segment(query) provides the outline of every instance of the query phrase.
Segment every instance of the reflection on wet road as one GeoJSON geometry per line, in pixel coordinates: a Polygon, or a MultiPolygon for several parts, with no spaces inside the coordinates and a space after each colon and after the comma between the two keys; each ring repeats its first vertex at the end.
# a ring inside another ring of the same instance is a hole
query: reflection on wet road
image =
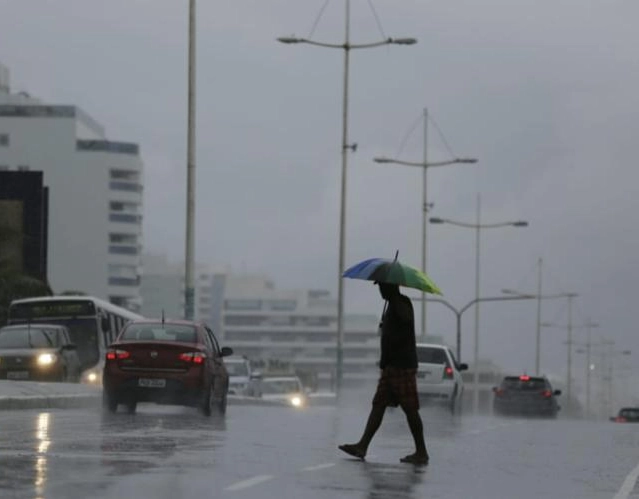
{"type": "Polygon", "coordinates": [[[411,451],[411,442],[402,413],[390,410],[365,462],[349,458],[336,451],[337,444],[358,438],[367,408],[313,407],[301,412],[284,407],[229,406],[227,417],[207,419],[191,409],[141,405],[138,414],[102,415],[99,410],[20,411],[0,413],[0,497],[31,498],[141,498],[218,497],[259,498],[272,497],[402,499],[430,497],[524,498],[559,497],[600,498],[628,498],[637,492],[631,472],[639,460],[639,437],[633,426],[583,422],[504,419],[463,417],[451,420],[445,412],[423,411],[432,463],[426,468],[400,464],[398,458],[411,451]]]}

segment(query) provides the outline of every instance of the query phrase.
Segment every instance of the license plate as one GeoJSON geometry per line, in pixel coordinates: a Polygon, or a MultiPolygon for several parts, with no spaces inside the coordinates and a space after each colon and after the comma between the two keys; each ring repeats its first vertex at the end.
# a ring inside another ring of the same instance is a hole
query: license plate
{"type": "Polygon", "coordinates": [[[18,380],[22,380],[29,379],[29,371],[10,371],[8,372],[7,373],[7,379],[18,380]]]}
{"type": "Polygon", "coordinates": [[[138,381],[138,386],[142,387],[159,388],[164,388],[166,385],[166,379],[146,378],[140,378],[138,381]]]}

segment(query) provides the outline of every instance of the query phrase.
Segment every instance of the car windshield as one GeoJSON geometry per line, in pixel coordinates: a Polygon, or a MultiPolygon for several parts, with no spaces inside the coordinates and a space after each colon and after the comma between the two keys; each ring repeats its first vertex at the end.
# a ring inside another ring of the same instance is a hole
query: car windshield
{"type": "Polygon", "coordinates": [[[228,361],[224,363],[226,364],[227,371],[230,376],[248,376],[249,374],[248,367],[246,363],[242,361],[238,362],[232,361],[228,361]]]}
{"type": "Polygon", "coordinates": [[[55,348],[59,346],[58,334],[56,330],[23,327],[25,328],[13,328],[0,330],[0,348],[5,349],[18,349],[41,348],[55,348]]]}
{"type": "Polygon", "coordinates": [[[547,389],[549,388],[545,379],[537,377],[506,377],[502,383],[502,388],[510,390],[525,391],[535,391],[547,389]]]}
{"type": "Polygon", "coordinates": [[[288,379],[284,380],[264,380],[262,384],[262,394],[279,394],[298,393],[301,391],[301,387],[299,381],[295,379],[288,379]]]}
{"type": "Polygon", "coordinates": [[[176,342],[189,343],[197,343],[198,339],[196,327],[188,325],[178,325],[164,324],[143,323],[139,324],[132,324],[127,327],[120,338],[121,340],[132,341],[176,342]]]}
{"type": "Polygon", "coordinates": [[[418,362],[422,363],[437,364],[448,364],[448,360],[446,356],[445,352],[443,348],[430,347],[417,347],[418,362]]]}

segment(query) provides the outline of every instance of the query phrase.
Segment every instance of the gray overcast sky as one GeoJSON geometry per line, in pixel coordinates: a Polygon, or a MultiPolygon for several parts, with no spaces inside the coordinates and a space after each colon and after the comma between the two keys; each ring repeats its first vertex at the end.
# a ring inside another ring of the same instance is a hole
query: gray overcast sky
{"type": "MultiPolygon", "coordinates": [[[[575,323],[591,318],[603,326],[597,332],[617,341],[617,349],[632,348],[639,355],[635,313],[639,268],[637,228],[639,65],[637,60],[639,3],[632,0],[483,0],[374,0],[386,36],[415,36],[420,42],[412,47],[387,47],[353,52],[351,68],[351,139],[360,146],[351,157],[348,192],[347,263],[373,256],[392,256],[397,248],[403,260],[420,265],[421,177],[419,170],[373,164],[374,155],[394,156],[409,129],[427,105],[457,155],[479,157],[479,163],[430,170],[429,195],[436,205],[431,215],[473,222],[476,193],[482,192],[482,221],[529,220],[530,228],[482,231],[482,295],[498,295],[501,288],[536,289],[536,260],[543,256],[545,292],[577,291],[575,323]]],[[[279,286],[336,288],[342,51],[277,44],[275,37],[285,35],[307,36],[325,0],[198,1],[198,37],[197,260],[211,264],[271,274],[279,286]]],[[[25,90],[50,102],[78,104],[105,125],[111,139],[140,142],[145,163],[145,248],[182,259],[184,226],[187,0],[33,0],[26,2],[0,0],[0,58],[12,71],[13,90],[25,90]]],[[[533,370],[534,357],[535,303],[488,304],[481,309],[481,353],[507,367],[533,370]]],[[[474,232],[449,226],[429,226],[429,270],[449,301],[461,307],[474,296],[474,232]]],[[[546,372],[564,373],[565,331],[544,329],[542,364],[546,372]]],[[[381,36],[366,0],[352,0],[353,41],[375,41],[381,36]]],[[[343,39],[343,1],[331,0],[313,38],[337,43],[343,39]]],[[[377,291],[363,282],[346,283],[347,311],[380,311],[377,291]]],[[[453,314],[439,305],[431,305],[429,328],[453,343],[453,314]]],[[[423,155],[420,128],[410,136],[401,158],[419,161],[423,155]]],[[[544,321],[566,321],[564,301],[544,303],[544,321]]],[[[429,160],[450,158],[435,133],[430,134],[429,160]]],[[[464,360],[469,360],[472,347],[472,314],[464,316],[464,360]]],[[[576,378],[583,372],[583,356],[576,358],[576,378]]]]}

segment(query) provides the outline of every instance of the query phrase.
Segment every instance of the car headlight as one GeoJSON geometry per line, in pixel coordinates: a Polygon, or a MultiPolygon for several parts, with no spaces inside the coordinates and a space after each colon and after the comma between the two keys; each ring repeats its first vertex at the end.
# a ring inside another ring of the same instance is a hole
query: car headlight
{"type": "Polygon", "coordinates": [[[291,404],[295,407],[300,407],[303,405],[303,401],[301,397],[297,396],[293,396],[290,400],[291,404]]]}
{"type": "Polygon", "coordinates": [[[97,385],[101,384],[101,375],[98,371],[94,370],[87,370],[82,375],[81,382],[89,384],[97,385]]]}
{"type": "Polygon", "coordinates": [[[43,366],[48,366],[54,363],[57,359],[57,358],[54,354],[44,353],[45,354],[40,354],[37,359],[37,361],[38,365],[43,366]]]}

